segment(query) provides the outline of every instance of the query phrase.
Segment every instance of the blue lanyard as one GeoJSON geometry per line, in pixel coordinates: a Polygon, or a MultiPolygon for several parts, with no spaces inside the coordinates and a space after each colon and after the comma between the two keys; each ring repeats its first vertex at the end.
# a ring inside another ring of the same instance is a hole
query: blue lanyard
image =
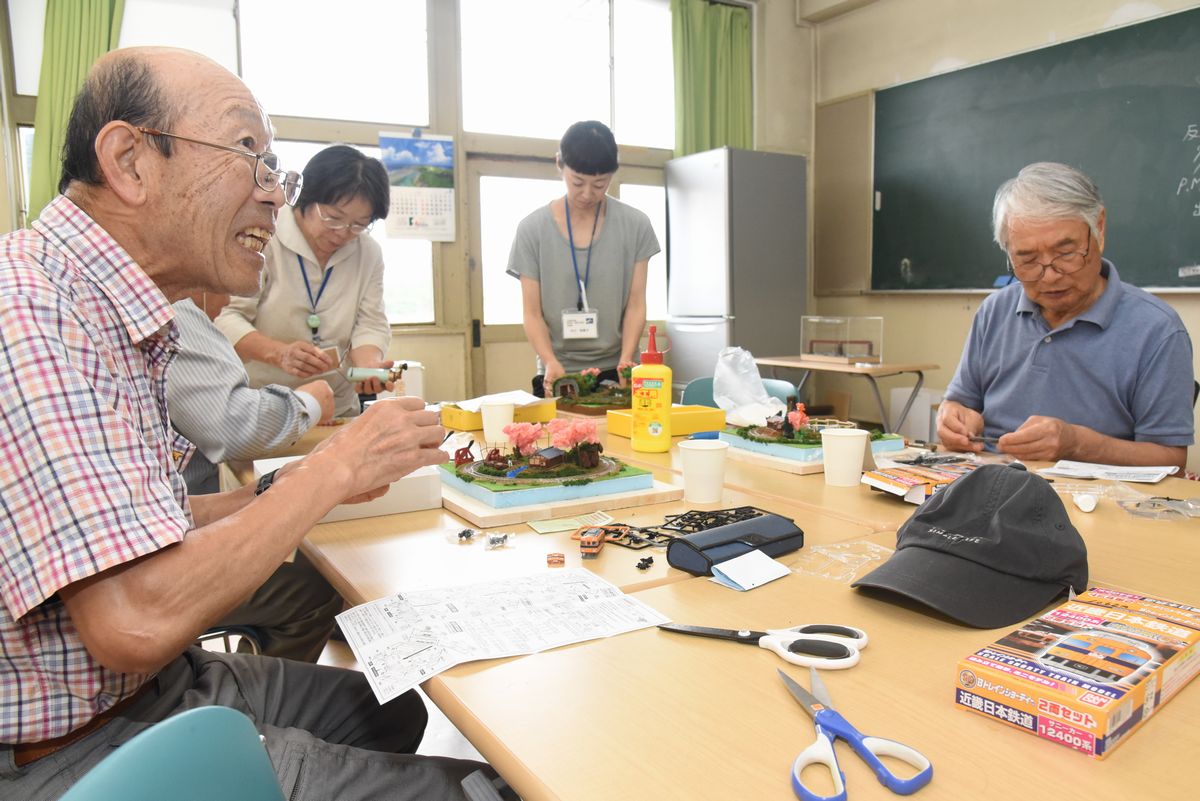
{"type": "Polygon", "coordinates": [[[312,291],[301,256],[297,253],[297,259],[313,313],[316,313],[316,308],[325,290],[332,273],[333,267],[328,268],[325,272],[316,296],[314,300],[312,291]]]}
{"type": "MultiPolygon", "coordinates": [[[[590,264],[594,243],[596,229],[601,208],[603,201],[597,205],[592,232],[592,238],[589,244],[584,276],[581,280],[579,273],[570,217],[570,209],[568,200],[564,197],[564,209],[571,256],[578,287],[586,287],[590,278],[590,264]]],[[[577,296],[577,311],[583,311],[583,304],[582,289],[577,296]]]]}

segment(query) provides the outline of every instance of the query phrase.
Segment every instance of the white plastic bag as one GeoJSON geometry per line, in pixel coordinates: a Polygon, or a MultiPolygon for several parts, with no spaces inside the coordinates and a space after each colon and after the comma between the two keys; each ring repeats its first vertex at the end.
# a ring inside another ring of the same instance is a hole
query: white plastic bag
{"type": "Polygon", "coordinates": [[[713,395],[715,403],[725,411],[728,424],[737,426],[764,425],[767,418],[786,411],[786,404],[767,393],[752,354],[741,347],[725,347],[719,354],[714,374],[713,395]]]}

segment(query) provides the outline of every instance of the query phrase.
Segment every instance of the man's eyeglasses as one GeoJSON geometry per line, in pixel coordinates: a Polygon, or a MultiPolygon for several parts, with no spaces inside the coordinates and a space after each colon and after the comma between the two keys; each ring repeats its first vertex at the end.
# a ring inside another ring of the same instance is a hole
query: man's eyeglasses
{"type": "Polygon", "coordinates": [[[300,196],[303,180],[302,174],[294,171],[280,170],[278,157],[269,150],[259,154],[238,148],[196,139],[147,127],[138,127],[138,131],[146,135],[168,137],[241,155],[255,160],[254,179],[259,188],[267,192],[274,192],[276,188],[282,187],[285,202],[290,206],[294,206],[300,196]]]}
{"type": "Polygon", "coordinates": [[[1011,255],[1008,260],[1008,268],[1018,280],[1024,283],[1033,283],[1041,280],[1047,268],[1053,268],[1059,275],[1070,275],[1082,269],[1090,252],[1091,233],[1089,227],[1088,238],[1088,246],[1086,250],[1060,253],[1046,263],[1039,262],[1037,256],[1014,262],[1011,255]]]}
{"type": "Polygon", "coordinates": [[[349,230],[352,234],[357,235],[370,230],[374,224],[374,221],[365,225],[359,224],[350,224],[336,218],[328,217],[324,214],[320,204],[314,204],[317,210],[317,214],[327,229],[337,231],[349,230]]]}

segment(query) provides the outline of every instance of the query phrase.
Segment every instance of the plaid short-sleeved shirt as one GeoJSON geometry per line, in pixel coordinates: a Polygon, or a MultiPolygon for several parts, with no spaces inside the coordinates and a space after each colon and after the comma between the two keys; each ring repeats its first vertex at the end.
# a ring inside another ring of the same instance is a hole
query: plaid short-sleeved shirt
{"type": "Polygon", "coordinates": [[[184,485],[176,467],[188,455],[189,445],[170,430],[166,409],[164,376],[178,345],[172,310],[164,294],[100,226],[62,195],[48,205],[32,228],[0,237],[0,521],[0,743],[36,742],[66,734],[133,692],[149,677],[116,673],[100,665],[86,649],[57,591],[68,585],[182,540],[192,523],[184,485]]]}

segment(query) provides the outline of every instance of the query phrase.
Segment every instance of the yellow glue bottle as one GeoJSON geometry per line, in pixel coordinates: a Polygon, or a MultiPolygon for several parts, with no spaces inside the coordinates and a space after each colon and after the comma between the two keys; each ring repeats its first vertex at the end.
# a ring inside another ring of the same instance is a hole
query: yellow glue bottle
{"type": "Polygon", "coordinates": [[[672,404],[671,369],[663,364],[663,353],[656,349],[656,326],[650,325],[648,349],[641,354],[641,363],[632,369],[632,423],[631,442],[634,452],[665,452],[670,449],[671,441],[670,413],[672,404]]]}

